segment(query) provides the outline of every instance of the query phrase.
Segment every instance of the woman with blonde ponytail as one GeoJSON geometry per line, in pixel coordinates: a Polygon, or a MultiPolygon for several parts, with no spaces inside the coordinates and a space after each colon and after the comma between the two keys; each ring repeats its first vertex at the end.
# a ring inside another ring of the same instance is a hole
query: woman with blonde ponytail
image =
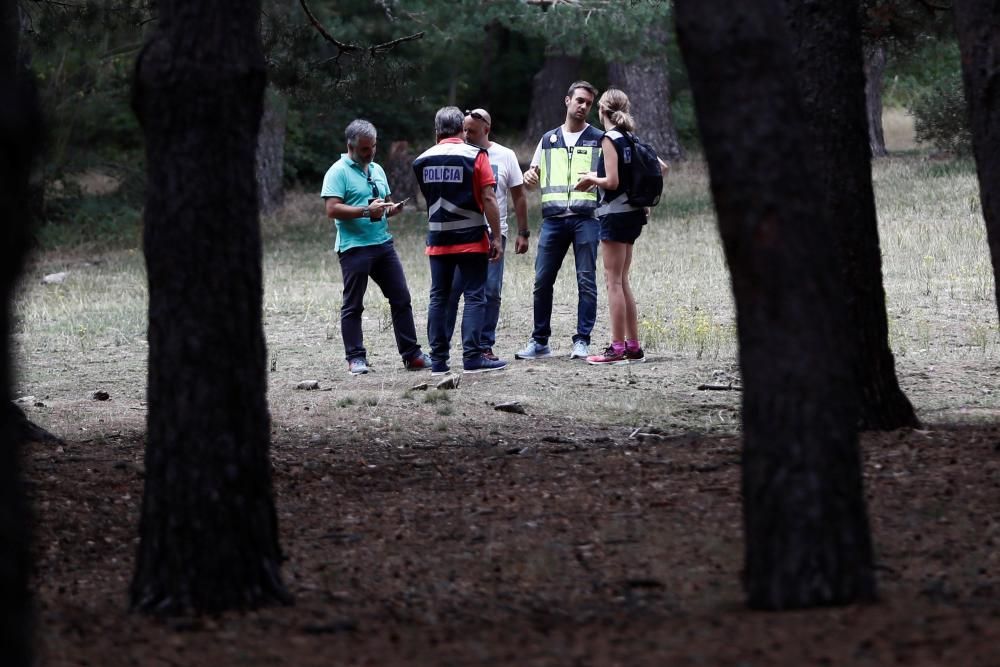
{"type": "Polygon", "coordinates": [[[599,116],[605,130],[602,146],[602,153],[596,172],[584,173],[575,187],[578,191],[598,187],[600,204],[597,212],[601,226],[600,236],[610,315],[612,340],[602,354],[587,357],[588,363],[597,365],[634,363],[646,360],[638,339],[638,322],[636,304],[629,282],[629,273],[634,243],[640,234],[648,214],[648,210],[628,204],[625,184],[631,180],[632,144],[628,135],[636,128],[627,95],[619,89],[610,88],[599,99],[599,116]]]}

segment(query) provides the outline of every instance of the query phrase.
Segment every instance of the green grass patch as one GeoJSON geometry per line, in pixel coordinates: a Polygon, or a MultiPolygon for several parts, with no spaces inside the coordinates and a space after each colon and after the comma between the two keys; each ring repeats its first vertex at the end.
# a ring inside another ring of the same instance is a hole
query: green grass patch
{"type": "Polygon", "coordinates": [[[423,403],[432,405],[442,403],[449,403],[451,400],[451,396],[448,391],[438,390],[433,391],[428,391],[423,398],[423,403]]]}

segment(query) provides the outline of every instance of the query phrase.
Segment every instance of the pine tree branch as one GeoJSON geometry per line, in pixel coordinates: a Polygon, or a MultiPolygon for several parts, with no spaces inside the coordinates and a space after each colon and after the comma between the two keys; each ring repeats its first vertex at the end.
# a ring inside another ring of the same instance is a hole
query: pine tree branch
{"type": "Polygon", "coordinates": [[[421,32],[376,45],[369,48],[370,54],[373,56],[379,53],[385,52],[390,50],[398,45],[403,43],[420,39],[426,34],[423,30],[421,32]]]}
{"type": "MultiPolygon", "coordinates": [[[[341,42],[331,35],[322,25],[312,12],[305,0],[300,0],[300,4],[313,27],[328,41],[336,46],[340,53],[333,59],[337,61],[342,53],[353,53],[361,51],[363,47],[341,42]]],[[[389,51],[400,44],[422,38],[425,33],[421,32],[380,44],[367,47],[368,52],[372,56],[389,51]]]]}
{"type": "Polygon", "coordinates": [[[342,43],[331,35],[325,29],[312,12],[306,1],[307,0],[300,0],[300,4],[310,22],[325,39],[335,45],[341,53],[350,52],[356,52],[360,50],[359,46],[342,43]]]}

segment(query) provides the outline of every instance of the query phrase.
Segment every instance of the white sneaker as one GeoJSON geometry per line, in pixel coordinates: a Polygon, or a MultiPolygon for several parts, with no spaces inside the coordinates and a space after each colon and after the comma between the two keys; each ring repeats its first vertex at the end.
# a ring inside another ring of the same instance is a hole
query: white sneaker
{"type": "Polygon", "coordinates": [[[570,355],[570,359],[586,359],[590,355],[588,344],[581,340],[576,340],[573,345],[572,351],[570,355]]]}

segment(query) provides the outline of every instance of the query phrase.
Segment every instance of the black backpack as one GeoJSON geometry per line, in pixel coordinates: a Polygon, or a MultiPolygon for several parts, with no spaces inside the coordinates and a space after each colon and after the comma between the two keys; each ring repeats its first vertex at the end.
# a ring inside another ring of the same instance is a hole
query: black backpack
{"type": "Polygon", "coordinates": [[[658,205],[663,189],[663,177],[657,153],[650,145],[642,141],[629,131],[622,134],[631,142],[632,151],[631,160],[625,159],[631,166],[631,181],[626,184],[627,203],[639,207],[650,207],[658,205]]]}

